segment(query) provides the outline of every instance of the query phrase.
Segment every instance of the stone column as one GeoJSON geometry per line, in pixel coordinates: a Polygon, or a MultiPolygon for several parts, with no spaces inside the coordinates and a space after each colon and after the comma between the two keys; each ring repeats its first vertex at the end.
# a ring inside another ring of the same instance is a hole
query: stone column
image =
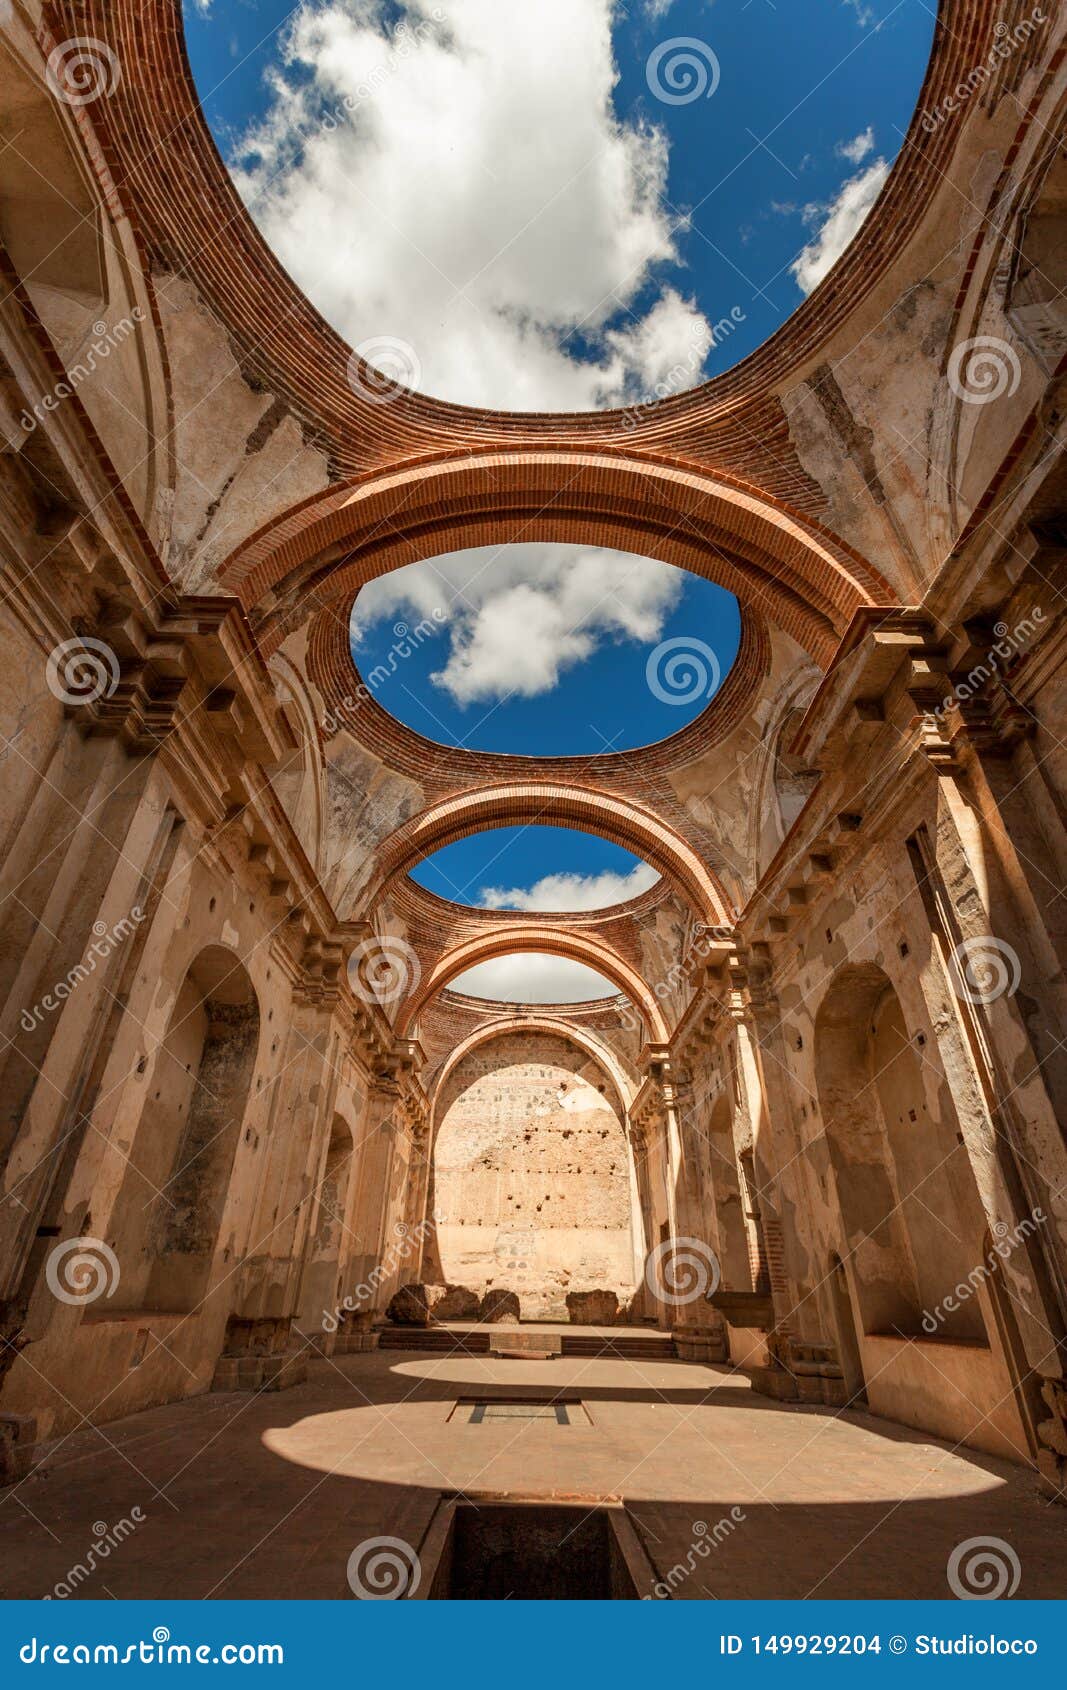
{"type": "Polygon", "coordinates": [[[941,968],[922,983],[947,1063],[974,1085],[974,1107],[960,1115],[991,1238],[1013,1237],[1042,1217],[1023,1245],[999,1264],[1020,1354],[1014,1360],[1021,1411],[1036,1441],[1039,1470],[1057,1492],[1067,1483],[1067,1386],[1067,1136],[1067,1066],[1059,1045],[1067,1011],[1059,948],[1032,883],[1058,859],[1043,848],[1019,775],[1018,758],[1030,755],[1013,713],[995,692],[979,711],[971,703],[959,712],[957,729],[948,745],[940,727],[928,727],[923,746],[938,767],[940,811],[936,832],[920,829],[912,846],[912,864],[941,968]]]}
{"type": "Polygon", "coordinates": [[[808,1209],[804,1193],[805,1164],[791,1096],[789,1060],[781,1030],[781,1008],[771,982],[770,964],[766,946],[753,945],[748,962],[745,1024],[751,1036],[751,1046],[741,1037],[753,1120],[753,1150],[761,1218],[775,1317],[774,1329],[767,1335],[771,1366],[752,1372],[757,1388],[778,1398],[802,1397],[818,1401],[838,1401],[841,1373],[833,1345],[822,1328],[822,1311],[816,1298],[807,1294],[803,1271],[796,1257],[800,1231],[788,1218],[802,1216],[808,1209]]]}

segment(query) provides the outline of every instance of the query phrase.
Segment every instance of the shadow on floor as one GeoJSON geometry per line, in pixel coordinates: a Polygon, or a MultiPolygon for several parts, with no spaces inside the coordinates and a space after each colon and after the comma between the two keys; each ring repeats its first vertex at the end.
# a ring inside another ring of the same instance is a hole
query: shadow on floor
{"type": "Polygon", "coordinates": [[[307,1384],[276,1396],[204,1396],[76,1434],[34,1476],[0,1496],[0,1596],[38,1597],[51,1593],[100,1539],[93,1526],[144,1518],[69,1594],[97,1598],[351,1598],[345,1570],[352,1550],[372,1537],[393,1536],[419,1550],[442,1492],[461,1487],[466,1496],[509,1486],[596,1500],[608,1493],[624,1498],[648,1555],[675,1598],[950,1598],[945,1566],[954,1548],[969,1537],[996,1536],[1019,1558],[1019,1597],[1063,1596],[1067,1513],[1042,1502],[1029,1472],[865,1415],[777,1404],[755,1396],[729,1371],[655,1362],[656,1383],[629,1383],[633,1363],[611,1363],[617,1382],[570,1362],[568,1378],[530,1387],[530,1375],[555,1363],[495,1364],[490,1371],[467,1357],[457,1378],[413,1376],[400,1368],[419,1357],[413,1352],[315,1363],[307,1384]],[[461,1396],[501,1397],[531,1388],[538,1396],[577,1395],[592,1409],[592,1426],[559,1430],[543,1422],[512,1445],[512,1427],[476,1428],[450,1421],[445,1409],[461,1396]],[[707,1388],[693,1387],[694,1372],[707,1375],[707,1388]]]}

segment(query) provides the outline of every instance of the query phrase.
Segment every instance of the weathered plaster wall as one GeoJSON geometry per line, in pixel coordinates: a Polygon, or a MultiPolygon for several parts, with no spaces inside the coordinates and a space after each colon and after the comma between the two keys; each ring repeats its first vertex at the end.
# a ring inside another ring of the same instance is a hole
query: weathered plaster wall
{"type": "Polygon", "coordinates": [[[566,1291],[613,1288],[623,1299],[633,1288],[628,1156],[624,1129],[605,1079],[585,1053],[552,1036],[509,1034],[472,1052],[454,1071],[440,1100],[434,1162],[434,1208],[442,1269],[447,1280],[481,1290],[495,1284],[518,1292],[524,1318],[566,1318],[566,1291]]]}

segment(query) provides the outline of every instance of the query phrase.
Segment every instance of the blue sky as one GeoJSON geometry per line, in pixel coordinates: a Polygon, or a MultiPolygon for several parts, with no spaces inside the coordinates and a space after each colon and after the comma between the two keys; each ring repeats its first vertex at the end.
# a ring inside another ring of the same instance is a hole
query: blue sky
{"type": "Polygon", "coordinates": [[[413,383],[448,398],[563,409],[653,395],[670,369],[673,386],[693,385],[747,355],[792,311],[871,202],[908,126],[930,49],[934,0],[627,0],[542,0],[520,11],[503,0],[318,0],[298,7],[276,0],[185,0],[189,53],[209,122],[254,214],[304,288],[353,343],[381,335],[409,341],[418,365],[413,383]],[[680,37],[697,41],[692,89],[702,73],[711,94],[669,104],[688,89],[677,51],[650,57],[680,37]],[[322,116],[341,112],[344,121],[324,131],[322,116]]]}
{"type": "Polygon", "coordinates": [[[531,755],[586,755],[629,750],[676,733],[706,708],[735,660],[741,632],[737,599],[713,582],[648,558],[593,548],[531,544],[475,549],[398,570],[364,588],[353,609],[353,657],[379,704],[427,738],[472,750],[531,755]]]}
{"type": "Polygon", "coordinates": [[[491,830],[446,846],[415,868],[411,878],[440,897],[463,903],[476,903],[489,908],[555,911],[576,907],[573,882],[581,879],[587,908],[598,908],[634,895],[656,881],[656,873],[631,853],[597,836],[564,828],[532,825],[491,830]]]}
{"type": "MultiPolygon", "coordinates": [[[[639,418],[642,405],[721,373],[759,346],[811,291],[862,225],[897,154],[917,99],[933,36],[933,0],[355,0],[185,0],[189,57],[211,129],[251,214],[304,291],[363,358],[400,383],[452,400],[518,410],[620,407],[639,418]]],[[[364,675],[384,665],[378,701],[427,737],[475,749],[562,755],[636,747],[678,730],[704,706],[735,655],[740,620],[729,594],[659,563],[586,548],[524,545],[434,559],[374,583],[359,600],[353,650],[364,675]]],[[[538,828],[465,840],[415,873],[437,893],[478,904],[503,892],[531,908],[589,906],[648,872],[593,836],[538,828]]],[[[530,990],[551,997],[551,972],[529,958],[520,965],[530,990]]],[[[494,990],[516,985],[505,960],[488,966],[494,990]]]]}

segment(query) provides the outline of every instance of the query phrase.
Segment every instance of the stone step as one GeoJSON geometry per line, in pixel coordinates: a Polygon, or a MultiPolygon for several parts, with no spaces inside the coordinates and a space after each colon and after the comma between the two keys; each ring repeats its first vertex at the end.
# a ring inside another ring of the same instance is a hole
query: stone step
{"type": "MultiPolygon", "coordinates": [[[[494,1342],[509,1331],[522,1331],[524,1338],[531,1329],[486,1328],[482,1330],[458,1330],[443,1327],[386,1326],[380,1329],[379,1350],[420,1350],[424,1352],[483,1355],[488,1354],[494,1342]]],[[[591,1359],[669,1360],[677,1357],[673,1339],[620,1330],[616,1335],[589,1333],[563,1333],[561,1340],[563,1357],[591,1359]]]]}
{"type": "Polygon", "coordinates": [[[489,1329],[478,1332],[459,1332],[445,1328],[397,1327],[383,1327],[380,1332],[378,1349],[383,1350],[417,1350],[443,1353],[487,1355],[490,1350],[489,1329]]]}
{"type": "Polygon", "coordinates": [[[617,1337],[581,1336],[563,1336],[563,1357],[643,1360],[668,1360],[676,1358],[676,1350],[673,1341],[669,1339],[658,1340],[621,1334],[617,1337]]]}

